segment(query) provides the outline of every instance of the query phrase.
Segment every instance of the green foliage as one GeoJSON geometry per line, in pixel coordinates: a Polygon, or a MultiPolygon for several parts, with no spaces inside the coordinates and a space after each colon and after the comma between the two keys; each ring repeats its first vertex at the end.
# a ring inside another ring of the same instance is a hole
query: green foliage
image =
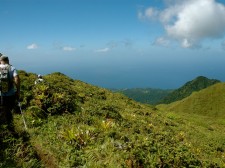
{"type": "Polygon", "coordinates": [[[34,86],[34,82],[36,78],[36,75],[31,73],[27,73],[27,72],[21,70],[20,72],[19,70],[19,74],[21,79],[21,84],[20,101],[22,102],[22,106],[26,107],[30,105],[30,101],[31,101],[33,97],[33,93],[32,90],[34,86]]]}
{"type": "Polygon", "coordinates": [[[208,116],[212,117],[216,119],[220,119],[225,117],[225,84],[223,83],[218,83],[200,91],[199,92],[195,92],[190,96],[182,100],[172,103],[167,106],[167,110],[172,111],[179,113],[183,113],[196,114],[204,116],[208,116]]]}
{"type": "Polygon", "coordinates": [[[23,101],[23,106],[27,107],[30,106],[36,106],[47,113],[52,115],[57,114],[67,113],[71,113],[79,109],[79,108],[76,102],[77,101],[76,92],[71,90],[71,88],[73,81],[64,75],[60,73],[56,73],[49,75],[45,76],[44,81],[44,82],[34,85],[35,78],[35,74],[30,74],[30,75],[22,71],[21,73],[20,71],[21,83],[21,89],[22,91],[21,98],[23,101]]]}
{"type": "Polygon", "coordinates": [[[6,126],[2,125],[0,127],[0,167],[3,168],[7,168],[26,167],[40,168],[43,166],[42,165],[38,158],[37,154],[35,150],[32,146],[27,140],[28,138],[26,133],[22,132],[19,133],[21,134],[11,132],[6,129],[6,126]],[[19,136],[21,138],[16,138],[19,136]]]}
{"type": "Polygon", "coordinates": [[[13,136],[5,127],[0,130],[0,145],[1,149],[0,154],[1,167],[93,167],[100,168],[105,167],[109,168],[156,167],[224,167],[225,163],[225,137],[222,133],[224,130],[224,123],[221,119],[219,123],[214,122],[210,123],[200,119],[198,115],[191,117],[191,115],[185,116],[186,113],[175,113],[171,106],[163,105],[154,107],[136,102],[120,93],[114,93],[106,89],[101,88],[76,80],[72,80],[63,74],[58,72],[44,76],[44,82],[34,86],[35,74],[31,74],[21,71],[22,91],[21,97],[22,107],[29,130],[25,135],[23,121],[21,117],[18,113],[14,115],[14,120],[17,136],[13,136]]]}
{"type": "Polygon", "coordinates": [[[176,101],[181,100],[186,97],[187,97],[193,93],[195,91],[199,91],[210,86],[220,82],[219,80],[213,79],[209,79],[205,77],[201,76],[200,76],[195,79],[191,81],[188,82],[184,85],[178,89],[174,90],[172,93],[168,94],[165,98],[161,100],[158,104],[168,104],[176,101]]]}

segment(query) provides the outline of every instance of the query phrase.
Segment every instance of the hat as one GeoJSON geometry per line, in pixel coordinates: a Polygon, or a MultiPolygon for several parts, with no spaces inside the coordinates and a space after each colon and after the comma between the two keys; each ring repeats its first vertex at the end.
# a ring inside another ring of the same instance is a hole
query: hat
{"type": "Polygon", "coordinates": [[[38,78],[41,78],[43,76],[40,74],[38,74],[38,78]]]}
{"type": "Polygon", "coordinates": [[[2,55],[0,58],[0,61],[9,61],[9,58],[6,56],[2,55]]]}

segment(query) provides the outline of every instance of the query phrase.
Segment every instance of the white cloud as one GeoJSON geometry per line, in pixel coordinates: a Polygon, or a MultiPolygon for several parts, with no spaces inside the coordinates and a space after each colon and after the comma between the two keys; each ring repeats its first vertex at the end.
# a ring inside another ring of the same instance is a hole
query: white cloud
{"type": "Polygon", "coordinates": [[[108,49],[108,50],[118,47],[131,47],[133,45],[133,41],[130,39],[123,39],[125,40],[117,41],[111,41],[106,44],[108,49]]]}
{"type": "Polygon", "coordinates": [[[142,14],[138,14],[143,17],[150,18],[155,17],[157,14],[158,19],[163,25],[168,37],[176,40],[180,43],[182,47],[187,48],[191,48],[197,46],[203,40],[208,38],[213,39],[220,38],[224,36],[225,30],[225,6],[219,3],[214,0],[182,0],[180,1],[173,1],[173,5],[171,5],[164,9],[165,10],[158,11],[151,7],[146,10],[142,14]]]}
{"type": "Polygon", "coordinates": [[[138,18],[142,20],[145,19],[153,19],[158,17],[159,13],[159,11],[151,7],[147,9],[143,12],[139,11],[138,14],[138,18]]]}
{"type": "Polygon", "coordinates": [[[28,44],[27,49],[37,49],[38,47],[38,45],[34,43],[29,45],[28,44]]]}
{"type": "Polygon", "coordinates": [[[108,52],[109,50],[109,48],[107,46],[106,48],[100,49],[95,50],[95,52],[108,52]]]}
{"type": "Polygon", "coordinates": [[[170,42],[169,40],[163,37],[161,37],[157,38],[154,42],[153,45],[154,45],[166,46],[164,47],[169,46],[170,42]]]}
{"type": "Polygon", "coordinates": [[[76,48],[68,46],[64,46],[62,49],[65,51],[72,51],[76,50],[76,48]]]}

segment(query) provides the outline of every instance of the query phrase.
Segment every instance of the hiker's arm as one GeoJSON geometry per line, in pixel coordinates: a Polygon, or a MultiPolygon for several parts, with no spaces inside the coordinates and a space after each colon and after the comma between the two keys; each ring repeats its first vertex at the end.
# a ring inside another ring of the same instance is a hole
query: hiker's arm
{"type": "Polygon", "coordinates": [[[16,90],[16,95],[19,100],[20,94],[20,79],[18,75],[14,77],[14,81],[16,88],[17,92],[16,90]]]}

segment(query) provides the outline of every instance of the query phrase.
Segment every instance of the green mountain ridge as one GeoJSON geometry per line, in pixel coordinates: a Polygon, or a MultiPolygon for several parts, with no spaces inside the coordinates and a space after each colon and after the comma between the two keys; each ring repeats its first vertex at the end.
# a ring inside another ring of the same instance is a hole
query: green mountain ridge
{"type": "MultiPolygon", "coordinates": [[[[224,167],[225,163],[225,147],[224,122],[218,123],[211,119],[210,123],[197,115],[193,117],[183,115],[184,113],[175,113],[173,108],[168,105],[154,106],[139,103],[119,93],[114,93],[109,90],[88,84],[78,80],[74,80],[58,72],[44,76],[45,82],[34,86],[35,74],[20,71],[21,81],[21,99],[22,109],[28,126],[28,130],[24,130],[23,120],[18,110],[15,110],[14,119],[16,132],[16,136],[7,131],[5,127],[1,125],[0,134],[0,167],[10,168],[11,167],[50,167],[68,168],[77,167],[105,167],[109,168],[158,167],[224,167]]],[[[225,87],[221,86],[218,91],[225,87]]]]}
{"type": "Polygon", "coordinates": [[[177,112],[187,113],[191,114],[191,113],[200,115],[209,116],[216,118],[225,118],[225,83],[217,83],[205,89],[201,90],[197,92],[194,92],[189,96],[179,101],[169,104],[168,109],[169,110],[177,112]]]}
{"type": "Polygon", "coordinates": [[[208,79],[207,77],[201,76],[199,76],[193,80],[190,81],[186,83],[181,87],[175,90],[169,94],[164,98],[160,101],[159,102],[158,104],[168,104],[182,99],[189,96],[190,95],[195,91],[198,91],[203,89],[220,82],[219,80],[213,79],[208,79]]]}
{"type": "Polygon", "coordinates": [[[138,102],[143,103],[155,105],[160,104],[168,104],[184,98],[190,95],[191,95],[192,92],[201,90],[202,89],[207,88],[207,87],[220,82],[219,80],[213,79],[209,79],[203,76],[199,76],[194,79],[184,84],[184,85],[177,89],[171,90],[173,89],[162,89],[144,88],[140,88],[120,89],[110,89],[115,92],[121,93],[132,99],[133,99],[138,102]]]}

